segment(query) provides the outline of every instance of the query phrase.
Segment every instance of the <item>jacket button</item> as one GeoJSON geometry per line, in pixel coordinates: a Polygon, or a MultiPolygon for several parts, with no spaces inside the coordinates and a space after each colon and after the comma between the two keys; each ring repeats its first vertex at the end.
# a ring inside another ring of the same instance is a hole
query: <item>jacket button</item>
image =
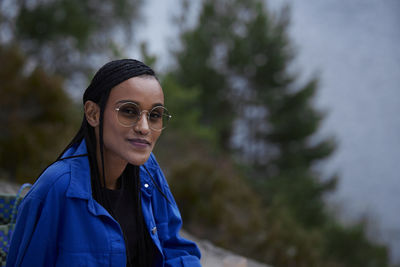
{"type": "Polygon", "coordinates": [[[155,228],[154,226],[151,231],[153,235],[156,234],[157,230],[156,226],[155,228]]]}
{"type": "Polygon", "coordinates": [[[146,188],[150,187],[149,186],[149,184],[145,183],[144,186],[146,188]]]}

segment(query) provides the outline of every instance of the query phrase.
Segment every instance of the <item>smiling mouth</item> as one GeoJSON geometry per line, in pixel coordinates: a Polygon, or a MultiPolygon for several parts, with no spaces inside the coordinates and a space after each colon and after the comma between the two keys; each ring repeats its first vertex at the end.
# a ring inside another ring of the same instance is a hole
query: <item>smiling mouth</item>
{"type": "Polygon", "coordinates": [[[140,139],[136,138],[138,139],[128,139],[129,143],[130,143],[135,146],[137,147],[141,147],[141,148],[150,146],[151,144],[150,142],[144,139],[140,139]]]}

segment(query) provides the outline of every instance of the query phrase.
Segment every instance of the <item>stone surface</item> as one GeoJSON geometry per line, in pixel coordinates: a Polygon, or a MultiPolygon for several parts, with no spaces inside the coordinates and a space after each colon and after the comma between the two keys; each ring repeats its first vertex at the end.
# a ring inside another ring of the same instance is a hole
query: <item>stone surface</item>
{"type": "Polygon", "coordinates": [[[17,193],[17,192],[20,187],[20,185],[3,180],[0,180],[0,193],[12,194],[17,193]]]}
{"type": "Polygon", "coordinates": [[[272,266],[261,263],[258,262],[233,253],[225,249],[223,249],[214,245],[210,242],[206,240],[202,240],[195,237],[184,231],[181,231],[181,235],[185,238],[193,241],[197,244],[200,249],[202,254],[201,263],[203,267],[272,267],[272,266]]]}

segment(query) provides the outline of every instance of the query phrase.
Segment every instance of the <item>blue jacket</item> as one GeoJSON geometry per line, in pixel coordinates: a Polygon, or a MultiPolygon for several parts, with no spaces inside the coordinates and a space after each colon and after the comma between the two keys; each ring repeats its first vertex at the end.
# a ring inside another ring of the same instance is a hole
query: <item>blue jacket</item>
{"type": "MultiPolygon", "coordinates": [[[[12,238],[6,266],[56,266],[65,267],[92,266],[109,266],[126,267],[126,253],[124,241],[120,226],[101,205],[93,199],[91,191],[89,162],[87,156],[83,156],[61,160],[53,164],[42,174],[24,199],[19,209],[16,225],[12,238]]],[[[168,197],[170,204],[159,192],[143,166],[140,169],[143,214],[149,232],[162,257],[156,266],[200,266],[200,251],[194,243],[180,237],[178,233],[182,223],[180,214],[164,176],[152,154],[145,165],[164,194],[168,197]]],[[[86,145],[84,140],[80,145],[69,149],[63,157],[86,154],[86,145]]]]}

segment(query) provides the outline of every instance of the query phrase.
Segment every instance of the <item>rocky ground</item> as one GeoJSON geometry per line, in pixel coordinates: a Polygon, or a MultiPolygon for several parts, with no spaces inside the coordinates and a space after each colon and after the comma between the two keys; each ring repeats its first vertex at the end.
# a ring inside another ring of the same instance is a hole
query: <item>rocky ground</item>
{"type": "MultiPolygon", "coordinates": [[[[202,253],[202,257],[201,262],[203,267],[270,267],[270,266],[256,262],[256,261],[249,259],[233,253],[227,250],[218,247],[214,245],[210,242],[206,240],[202,240],[195,237],[182,230],[181,235],[186,238],[195,241],[199,247],[202,253]]],[[[15,194],[18,190],[20,186],[0,179],[0,194],[15,194]]]]}
{"type": "Polygon", "coordinates": [[[12,194],[17,192],[20,186],[20,185],[15,184],[2,180],[0,180],[0,193],[4,193],[8,194],[8,193],[12,194]]]}
{"type": "Polygon", "coordinates": [[[227,250],[218,247],[214,245],[210,242],[206,240],[201,240],[181,230],[181,235],[185,238],[195,241],[201,250],[202,256],[201,262],[203,267],[271,267],[271,266],[257,262],[248,258],[235,254],[227,250]]]}

